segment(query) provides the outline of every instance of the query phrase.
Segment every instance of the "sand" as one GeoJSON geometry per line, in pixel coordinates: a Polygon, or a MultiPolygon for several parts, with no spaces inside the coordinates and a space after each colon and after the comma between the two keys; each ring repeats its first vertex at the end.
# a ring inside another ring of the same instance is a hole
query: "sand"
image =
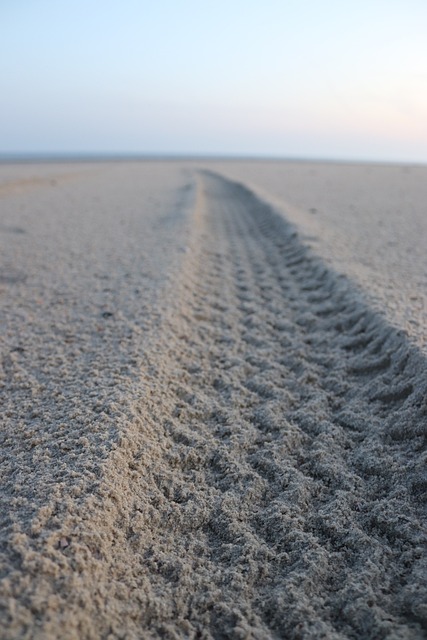
{"type": "Polygon", "coordinates": [[[213,168],[234,180],[241,181],[283,213],[288,220],[297,226],[304,242],[338,273],[343,273],[362,288],[372,307],[385,314],[389,323],[404,329],[425,353],[427,342],[427,262],[425,249],[427,234],[427,170],[425,166],[409,165],[386,165],[331,163],[254,161],[249,163],[214,163],[213,168]]]}
{"type": "Polygon", "coordinates": [[[420,307],[422,255],[418,254],[425,202],[406,180],[427,178],[427,168],[309,165],[329,180],[327,194],[302,178],[309,167],[300,164],[300,191],[294,163],[275,164],[275,176],[251,163],[160,162],[0,166],[0,368],[1,429],[0,638],[109,638],[424,638],[427,632],[426,491],[427,372],[423,329],[426,315],[420,307]],[[376,228],[391,209],[380,193],[395,189],[398,176],[411,204],[390,218],[385,236],[398,239],[387,251],[376,228]],[[356,221],[345,208],[338,204],[357,198],[362,212],[356,221]],[[379,249],[367,271],[359,268],[375,246],[379,249]],[[416,227],[414,250],[406,246],[416,227]],[[309,213],[314,200],[322,213],[309,213]],[[404,290],[396,293],[391,279],[404,290]]]}

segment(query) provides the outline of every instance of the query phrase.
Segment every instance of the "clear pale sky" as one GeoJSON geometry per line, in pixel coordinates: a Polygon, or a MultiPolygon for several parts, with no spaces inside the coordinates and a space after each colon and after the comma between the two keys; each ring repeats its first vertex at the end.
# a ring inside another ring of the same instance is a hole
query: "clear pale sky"
{"type": "Polygon", "coordinates": [[[0,153],[108,153],[209,154],[417,161],[427,162],[427,0],[217,0],[210,2],[199,0],[0,0],[0,153]]]}

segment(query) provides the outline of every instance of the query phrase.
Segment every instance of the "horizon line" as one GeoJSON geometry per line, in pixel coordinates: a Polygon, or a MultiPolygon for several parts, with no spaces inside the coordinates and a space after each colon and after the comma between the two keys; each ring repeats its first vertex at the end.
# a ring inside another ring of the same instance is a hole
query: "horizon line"
{"type": "Polygon", "coordinates": [[[191,161],[196,160],[217,161],[247,161],[251,162],[262,161],[296,162],[307,163],[372,164],[427,166],[427,161],[406,159],[396,160],[398,159],[347,157],[298,156],[290,156],[275,154],[249,154],[227,153],[205,153],[157,152],[99,152],[95,151],[85,152],[71,152],[67,151],[61,152],[23,152],[0,152],[0,164],[14,163],[51,162],[115,162],[138,161],[191,161]]]}

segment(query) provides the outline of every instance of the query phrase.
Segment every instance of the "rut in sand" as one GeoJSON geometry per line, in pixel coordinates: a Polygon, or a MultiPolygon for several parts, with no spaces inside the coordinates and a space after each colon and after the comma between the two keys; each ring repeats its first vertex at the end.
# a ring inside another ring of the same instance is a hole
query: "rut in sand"
{"type": "Polygon", "coordinates": [[[107,463],[99,493],[102,499],[85,518],[98,533],[96,544],[75,530],[80,546],[69,545],[69,570],[83,552],[91,559],[81,566],[80,580],[89,597],[78,603],[71,577],[58,586],[58,598],[69,607],[62,619],[64,626],[88,637],[247,638],[423,638],[426,630],[425,535],[425,361],[405,337],[369,309],[358,292],[306,249],[293,228],[245,187],[210,173],[200,174],[194,237],[172,311],[147,361],[143,381],[150,391],[117,454],[107,463]]]}
{"type": "Polygon", "coordinates": [[[162,423],[173,444],[166,457],[166,467],[153,477],[172,514],[173,542],[169,548],[163,586],[196,628],[209,629],[214,637],[368,637],[422,637],[425,624],[422,513],[425,430],[425,384],[419,385],[424,362],[409,349],[405,339],[367,308],[358,294],[308,252],[285,221],[244,187],[212,174],[204,174],[198,253],[191,268],[179,332],[171,350],[173,364],[166,379],[172,417],[162,423]]]}

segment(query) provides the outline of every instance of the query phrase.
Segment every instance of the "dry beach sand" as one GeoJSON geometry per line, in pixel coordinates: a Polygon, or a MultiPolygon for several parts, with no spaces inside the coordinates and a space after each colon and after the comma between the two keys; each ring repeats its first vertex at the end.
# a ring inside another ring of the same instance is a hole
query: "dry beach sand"
{"type": "Polygon", "coordinates": [[[1,404],[0,639],[160,638],[323,638],[420,639],[427,634],[426,489],[427,380],[425,327],[426,267],[422,249],[427,233],[427,168],[303,163],[161,162],[0,165],[0,398],[1,404]]]}

